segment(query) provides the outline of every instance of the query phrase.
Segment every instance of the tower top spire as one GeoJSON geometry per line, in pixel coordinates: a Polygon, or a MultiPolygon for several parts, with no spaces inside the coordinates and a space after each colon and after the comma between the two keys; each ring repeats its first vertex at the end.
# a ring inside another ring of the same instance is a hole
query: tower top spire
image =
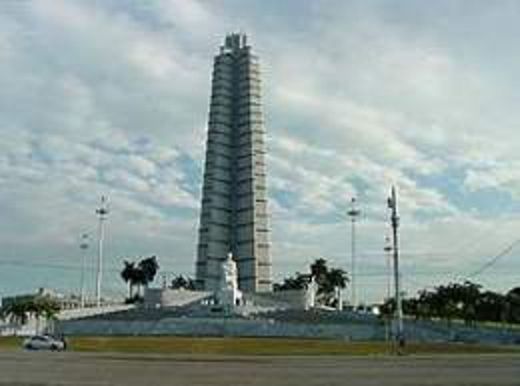
{"type": "Polygon", "coordinates": [[[225,39],[224,44],[221,48],[221,51],[235,52],[247,46],[247,34],[239,32],[238,33],[234,32],[236,33],[227,34],[225,39]]]}

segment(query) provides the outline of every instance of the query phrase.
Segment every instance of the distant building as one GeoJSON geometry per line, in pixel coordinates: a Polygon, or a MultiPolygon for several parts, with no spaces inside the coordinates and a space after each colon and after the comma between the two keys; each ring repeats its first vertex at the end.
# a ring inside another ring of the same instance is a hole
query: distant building
{"type": "Polygon", "coordinates": [[[262,112],[259,64],[244,34],[232,34],[227,36],[219,54],[215,57],[214,64],[208,130],[196,268],[196,281],[201,290],[215,291],[218,287],[221,261],[226,260],[228,253],[232,253],[237,265],[239,290],[246,292],[264,292],[272,289],[268,215],[267,211],[265,130],[262,112]]]}

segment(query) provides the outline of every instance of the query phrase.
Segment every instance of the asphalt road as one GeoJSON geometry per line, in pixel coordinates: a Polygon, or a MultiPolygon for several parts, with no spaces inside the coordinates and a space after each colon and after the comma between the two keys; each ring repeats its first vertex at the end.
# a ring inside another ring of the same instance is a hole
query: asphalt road
{"type": "Polygon", "coordinates": [[[469,386],[494,385],[520,385],[520,355],[485,355],[413,357],[228,357],[179,356],[148,354],[102,354],[7,351],[0,353],[0,386],[21,386],[86,386],[113,385],[138,386],[175,385],[183,386],[212,385],[260,385],[264,386],[287,385],[321,385],[325,386],[342,385],[462,385],[469,386]]]}

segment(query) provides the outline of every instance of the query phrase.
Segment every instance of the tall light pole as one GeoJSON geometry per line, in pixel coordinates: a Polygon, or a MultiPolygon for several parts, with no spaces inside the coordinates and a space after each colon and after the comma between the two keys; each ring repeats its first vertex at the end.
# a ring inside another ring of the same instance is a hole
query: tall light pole
{"type": "Polygon", "coordinates": [[[396,304],[397,331],[396,336],[398,347],[403,347],[405,342],[404,337],[403,323],[402,304],[400,285],[399,260],[398,239],[398,233],[399,219],[397,211],[397,197],[395,187],[392,185],[391,194],[387,201],[388,206],[391,211],[391,222],[393,237],[393,249],[394,271],[395,294],[396,304]]]}
{"type": "MultiPolygon", "coordinates": [[[[386,294],[384,303],[389,302],[391,297],[391,278],[392,274],[391,269],[391,253],[392,249],[390,237],[385,236],[385,243],[384,250],[385,254],[386,272],[386,294]]],[[[389,314],[385,319],[385,339],[388,341],[390,337],[390,322],[391,318],[389,314]]]]}
{"type": "Polygon", "coordinates": [[[356,239],[355,224],[358,217],[360,216],[361,212],[360,210],[356,208],[356,198],[353,197],[351,200],[351,209],[347,213],[351,220],[351,303],[353,308],[355,309],[357,301],[356,296],[356,239]]]}
{"type": "Polygon", "coordinates": [[[101,306],[101,294],[102,282],[103,260],[103,250],[104,228],[104,222],[107,218],[109,212],[108,210],[106,197],[102,195],[101,200],[101,205],[96,211],[99,220],[98,231],[98,257],[97,264],[96,287],[96,306],[99,307],[101,306]]]}
{"type": "Polygon", "coordinates": [[[384,250],[385,254],[386,272],[386,300],[390,299],[391,295],[391,278],[392,274],[391,269],[391,263],[392,253],[391,255],[392,250],[391,241],[389,236],[385,236],[385,243],[384,250]]]}
{"type": "Polygon", "coordinates": [[[80,291],[80,304],[81,308],[85,308],[85,274],[87,254],[87,250],[89,247],[89,235],[85,233],[81,235],[80,249],[82,250],[82,264],[81,268],[80,291]]]}

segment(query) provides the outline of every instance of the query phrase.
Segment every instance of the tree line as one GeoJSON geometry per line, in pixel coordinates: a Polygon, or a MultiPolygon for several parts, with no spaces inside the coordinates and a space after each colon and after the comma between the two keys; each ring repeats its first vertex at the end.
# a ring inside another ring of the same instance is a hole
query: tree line
{"type": "Polygon", "coordinates": [[[306,288],[313,277],[317,287],[316,299],[318,303],[329,306],[336,306],[337,299],[336,292],[336,288],[344,289],[349,281],[348,273],[342,269],[329,267],[326,259],[319,258],[309,265],[309,273],[303,273],[297,272],[293,275],[283,279],[282,283],[275,283],[273,287],[273,291],[278,291],[300,289],[306,288]]]}
{"type": "MultiPolygon", "coordinates": [[[[520,323],[520,287],[513,288],[505,294],[483,289],[481,285],[470,281],[459,283],[455,282],[438,286],[430,290],[420,290],[417,296],[403,300],[403,314],[422,320],[439,319],[444,320],[449,323],[453,320],[462,320],[468,325],[473,325],[477,322],[489,321],[493,322],[520,323]]],[[[382,315],[387,316],[392,315],[395,309],[395,301],[392,297],[386,301],[381,308],[382,315]]]]}
{"type": "Polygon", "coordinates": [[[24,325],[32,318],[36,319],[38,324],[42,317],[46,320],[54,320],[60,310],[60,304],[56,300],[49,296],[32,296],[30,297],[16,299],[3,306],[0,310],[0,317],[4,320],[8,320],[20,325],[24,325]]]}

